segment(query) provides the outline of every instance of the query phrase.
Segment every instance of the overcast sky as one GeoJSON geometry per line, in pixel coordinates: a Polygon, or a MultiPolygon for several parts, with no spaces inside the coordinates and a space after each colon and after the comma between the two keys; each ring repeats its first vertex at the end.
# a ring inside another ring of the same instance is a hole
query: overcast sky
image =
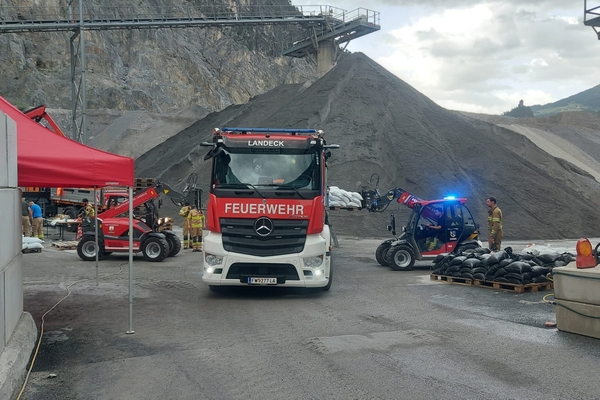
{"type": "MultiPolygon", "coordinates": [[[[583,25],[584,0],[515,0],[493,1],[459,0],[341,0],[317,1],[293,0],[294,5],[325,4],[350,11],[360,7],[379,11],[381,30],[352,41],[347,50],[362,52],[440,105],[449,109],[498,114],[516,107],[521,98],[527,106],[550,103],[600,84],[600,44],[592,28],[583,25]]],[[[600,1],[588,0],[588,9],[600,5],[600,1]]]]}

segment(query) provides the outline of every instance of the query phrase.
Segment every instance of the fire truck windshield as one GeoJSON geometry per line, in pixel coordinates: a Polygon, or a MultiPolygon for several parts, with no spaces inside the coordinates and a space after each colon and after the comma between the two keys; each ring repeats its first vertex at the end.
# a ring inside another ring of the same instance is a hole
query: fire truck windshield
{"type": "Polygon", "coordinates": [[[255,151],[259,149],[230,149],[224,148],[214,159],[212,180],[214,187],[223,188],[238,188],[242,185],[247,184],[255,186],[280,186],[297,189],[318,190],[321,184],[320,175],[321,170],[319,153],[313,150],[301,149],[277,149],[277,151],[261,153],[255,151]]]}

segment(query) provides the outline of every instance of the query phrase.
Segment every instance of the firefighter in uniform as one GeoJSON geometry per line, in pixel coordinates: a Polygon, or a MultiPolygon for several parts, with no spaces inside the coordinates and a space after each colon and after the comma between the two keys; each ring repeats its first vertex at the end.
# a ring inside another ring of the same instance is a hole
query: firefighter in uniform
{"type": "Polygon", "coordinates": [[[488,213],[488,223],[487,225],[489,246],[490,250],[497,251],[501,250],[501,243],[503,235],[502,224],[502,218],[503,220],[502,212],[496,204],[496,199],[493,197],[488,197],[486,200],[486,204],[489,208],[488,213]]]}
{"type": "Polygon", "coordinates": [[[189,238],[189,224],[188,217],[191,209],[191,205],[185,205],[180,209],[179,214],[183,219],[183,247],[184,249],[191,248],[192,246],[191,241],[189,238]]]}
{"type": "Polygon", "coordinates": [[[192,237],[193,245],[193,251],[198,252],[202,251],[202,232],[204,224],[205,218],[202,211],[193,206],[189,213],[188,218],[190,233],[192,237]]]}
{"type": "Polygon", "coordinates": [[[88,200],[89,199],[85,198],[82,200],[83,206],[83,207],[81,211],[80,210],[80,214],[84,219],[85,217],[94,218],[95,216],[95,210],[93,205],[89,204],[88,200]]]}

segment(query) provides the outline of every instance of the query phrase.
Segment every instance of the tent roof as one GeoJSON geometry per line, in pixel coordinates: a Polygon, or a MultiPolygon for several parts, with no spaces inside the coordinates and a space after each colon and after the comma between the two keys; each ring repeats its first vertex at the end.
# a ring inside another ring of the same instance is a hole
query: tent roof
{"type": "Polygon", "coordinates": [[[16,122],[17,130],[18,186],[56,187],[133,186],[134,176],[134,163],[132,158],[120,156],[92,148],[57,134],[32,120],[0,96],[0,109],[16,122]]]}

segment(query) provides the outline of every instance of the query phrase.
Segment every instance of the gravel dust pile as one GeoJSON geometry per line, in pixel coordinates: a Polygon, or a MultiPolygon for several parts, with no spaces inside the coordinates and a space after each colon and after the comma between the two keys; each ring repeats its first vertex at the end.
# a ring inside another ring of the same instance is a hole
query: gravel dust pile
{"type": "MultiPolygon", "coordinates": [[[[136,159],[136,176],[153,177],[183,187],[188,174],[195,172],[206,196],[208,189],[209,163],[202,160],[209,148],[200,147],[200,142],[209,140],[213,128],[225,126],[287,127],[324,129],[328,144],[339,143],[341,148],[334,151],[329,163],[329,184],[351,191],[358,191],[375,172],[381,177],[379,187],[382,192],[394,187],[402,187],[423,198],[439,198],[450,194],[470,199],[467,204],[484,231],[487,217],[486,196],[495,196],[504,214],[505,239],[537,238],[542,239],[575,238],[582,236],[600,236],[600,185],[589,172],[543,150],[525,136],[514,131],[464,114],[444,109],[360,52],[343,58],[334,69],[310,86],[284,85],[252,99],[246,105],[232,106],[220,112],[208,115],[136,159]]],[[[390,212],[397,213],[401,225],[406,221],[407,209],[394,202],[384,214],[335,211],[330,212],[337,235],[363,237],[388,235],[385,228],[390,212]]]]}

